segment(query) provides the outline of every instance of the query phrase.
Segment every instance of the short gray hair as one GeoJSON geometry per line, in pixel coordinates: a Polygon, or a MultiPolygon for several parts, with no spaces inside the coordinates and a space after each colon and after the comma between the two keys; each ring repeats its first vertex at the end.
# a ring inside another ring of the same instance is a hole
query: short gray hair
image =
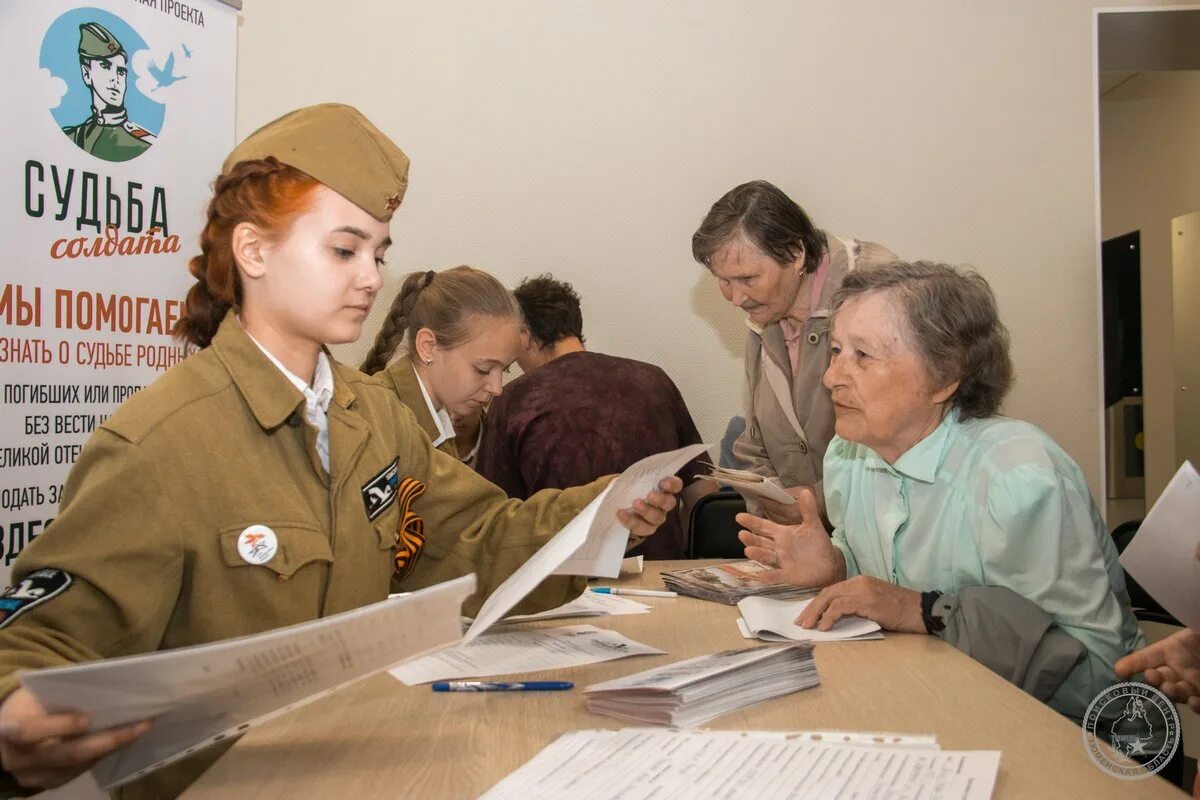
{"type": "Polygon", "coordinates": [[[1013,368],[1009,353],[1009,333],[999,318],[994,293],[985,279],[974,271],[958,269],[950,265],[921,261],[909,263],[897,261],[883,267],[849,273],[831,302],[832,314],[851,299],[872,293],[887,292],[896,300],[906,319],[907,328],[914,337],[914,349],[923,356],[925,367],[936,386],[944,386],[956,380],[960,383],[950,401],[959,411],[962,419],[985,418],[996,414],[1012,382],[1013,368]]]}

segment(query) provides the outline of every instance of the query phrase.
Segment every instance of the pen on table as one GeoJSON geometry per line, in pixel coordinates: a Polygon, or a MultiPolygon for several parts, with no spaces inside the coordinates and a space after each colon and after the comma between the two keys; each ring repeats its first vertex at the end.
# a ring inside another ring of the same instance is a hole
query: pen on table
{"type": "Polygon", "coordinates": [[[660,597],[678,597],[677,593],[673,591],[652,590],[629,588],[607,587],[594,587],[590,590],[596,593],[605,594],[635,596],[660,597]]]}
{"type": "Polygon", "coordinates": [[[556,691],[573,689],[574,683],[566,681],[540,681],[506,682],[462,681],[447,681],[432,683],[432,690],[436,692],[479,692],[502,691],[556,691]]]}

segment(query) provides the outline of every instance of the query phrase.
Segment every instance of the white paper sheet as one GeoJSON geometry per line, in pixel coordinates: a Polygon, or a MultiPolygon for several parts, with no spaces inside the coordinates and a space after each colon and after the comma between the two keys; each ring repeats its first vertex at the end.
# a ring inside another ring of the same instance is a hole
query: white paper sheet
{"type": "Polygon", "coordinates": [[[712,480],[723,486],[730,486],[746,499],[757,498],[767,498],[784,505],[791,505],[797,502],[795,498],[779,485],[755,473],[749,471],[727,468],[714,468],[710,475],[697,475],[696,478],[712,480]]]}
{"type": "Polygon", "coordinates": [[[685,731],[634,728],[621,730],[585,730],[566,733],[484,795],[484,800],[550,800],[569,796],[575,800],[687,800],[698,798],[742,797],[769,800],[802,797],[807,800],[919,798],[923,800],[988,800],[993,792],[1001,754],[994,751],[949,752],[932,749],[922,740],[909,747],[894,743],[876,745],[833,743],[781,732],[685,731]]]}
{"type": "MultiPolygon", "coordinates": [[[[794,641],[786,637],[766,630],[756,634],[749,629],[744,619],[739,617],[736,621],[740,635],[745,639],[779,643],[794,641]]],[[[884,638],[882,632],[875,632],[847,638],[839,641],[855,641],[880,640],[884,638]]]]}
{"type": "Polygon", "coordinates": [[[631,505],[634,500],[646,496],[663,479],[674,474],[689,460],[705,450],[706,445],[696,445],[643,459],[616,479],[557,534],[522,565],[488,596],[464,637],[466,641],[471,641],[496,622],[548,577],[553,574],[571,574],[616,577],[629,535],[616,518],[616,512],[631,505]]]}
{"type": "Polygon", "coordinates": [[[536,620],[543,620],[578,617],[612,616],[648,613],[652,610],[652,606],[632,600],[626,597],[607,594],[598,594],[587,589],[580,597],[560,607],[541,612],[506,617],[498,622],[497,625],[536,620]]]}
{"type": "Polygon", "coordinates": [[[1136,535],[1120,557],[1121,564],[1136,581],[1170,613],[1191,630],[1200,630],[1200,562],[1196,558],[1196,550],[1200,543],[1200,475],[1190,462],[1184,462],[1140,526],[1136,535]]]}
{"type": "Polygon", "coordinates": [[[758,637],[764,632],[772,633],[792,641],[810,641],[819,642],[849,640],[880,631],[880,626],[875,622],[854,616],[841,618],[829,631],[802,628],[793,622],[814,598],[799,600],[780,600],[762,597],[748,597],[739,601],[737,605],[747,628],[758,637]]]}
{"type": "Polygon", "coordinates": [[[390,674],[409,686],[441,680],[495,676],[569,667],[639,655],[661,655],[662,651],[627,638],[616,632],[585,624],[543,630],[491,633],[462,644],[407,663],[392,670],[390,674]]]}
{"type": "Polygon", "coordinates": [[[106,790],[147,773],[404,660],[440,649],[461,639],[461,604],[476,588],[475,575],[469,575],[407,595],[329,617],[260,634],[210,644],[32,672],[22,675],[22,681],[49,712],[79,711],[90,715],[93,731],[151,718],[155,725],[147,735],[100,761],[92,770],[98,784],[106,790]]]}
{"type": "Polygon", "coordinates": [[[620,565],[619,572],[621,576],[632,575],[639,575],[643,573],[644,565],[644,556],[639,555],[634,557],[627,557],[622,560],[620,565]]]}
{"type": "Polygon", "coordinates": [[[644,497],[656,488],[660,481],[675,474],[688,462],[707,451],[709,445],[699,444],[643,458],[628,468],[611,484],[602,502],[593,508],[589,505],[579,517],[585,517],[589,532],[585,543],[567,560],[554,569],[553,574],[614,578],[618,577],[628,539],[628,531],[616,517],[616,511],[631,507],[634,501],[644,497]]]}

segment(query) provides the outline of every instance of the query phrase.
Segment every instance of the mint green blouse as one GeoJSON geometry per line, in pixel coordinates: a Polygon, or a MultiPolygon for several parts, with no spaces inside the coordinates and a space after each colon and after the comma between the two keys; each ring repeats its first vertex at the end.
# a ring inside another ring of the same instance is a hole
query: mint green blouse
{"type": "Polygon", "coordinates": [[[848,578],[861,573],[919,591],[936,590],[952,594],[967,586],[1005,586],[1038,605],[1065,631],[1083,643],[1088,654],[1049,701],[1052,708],[1080,718],[1093,697],[1116,680],[1113,662],[1146,643],[1132,614],[1117,553],[1077,464],[1045,433],[1029,423],[1002,417],[964,421],[952,410],[936,430],[889,465],[870,448],[834,436],[824,459],[824,487],[828,516],[834,526],[833,542],[845,555],[848,578]]]}

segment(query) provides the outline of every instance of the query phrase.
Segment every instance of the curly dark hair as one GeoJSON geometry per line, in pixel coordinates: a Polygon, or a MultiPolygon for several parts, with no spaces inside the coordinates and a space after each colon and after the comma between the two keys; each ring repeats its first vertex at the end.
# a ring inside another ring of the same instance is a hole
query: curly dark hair
{"type": "Polygon", "coordinates": [[[1009,333],[999,318],[995,296],[987,281],[976,272],[938,263],[898,261],[881,268],[851,272],[845,278],[831,305],[833,314],[853,298],[870,293],[887,292],[896,300],[931,379],[938,386],[945,386],[957,380],[959,384],[949,403],[958,408],[961,419],[986,418],[996,414],[1013,381],[1013,368],[1009,352],[1009,333]]]}
{"type": "Polygon", "coordinates": [[[584,335],[580,299],[570,283],[555,280],[551,274],[547,273],[536,277],[525,279],[513,292],[533,339],[540,348],[547,348],[566,338],[575,337],[582,343],[586,342],[584,335]]]}

